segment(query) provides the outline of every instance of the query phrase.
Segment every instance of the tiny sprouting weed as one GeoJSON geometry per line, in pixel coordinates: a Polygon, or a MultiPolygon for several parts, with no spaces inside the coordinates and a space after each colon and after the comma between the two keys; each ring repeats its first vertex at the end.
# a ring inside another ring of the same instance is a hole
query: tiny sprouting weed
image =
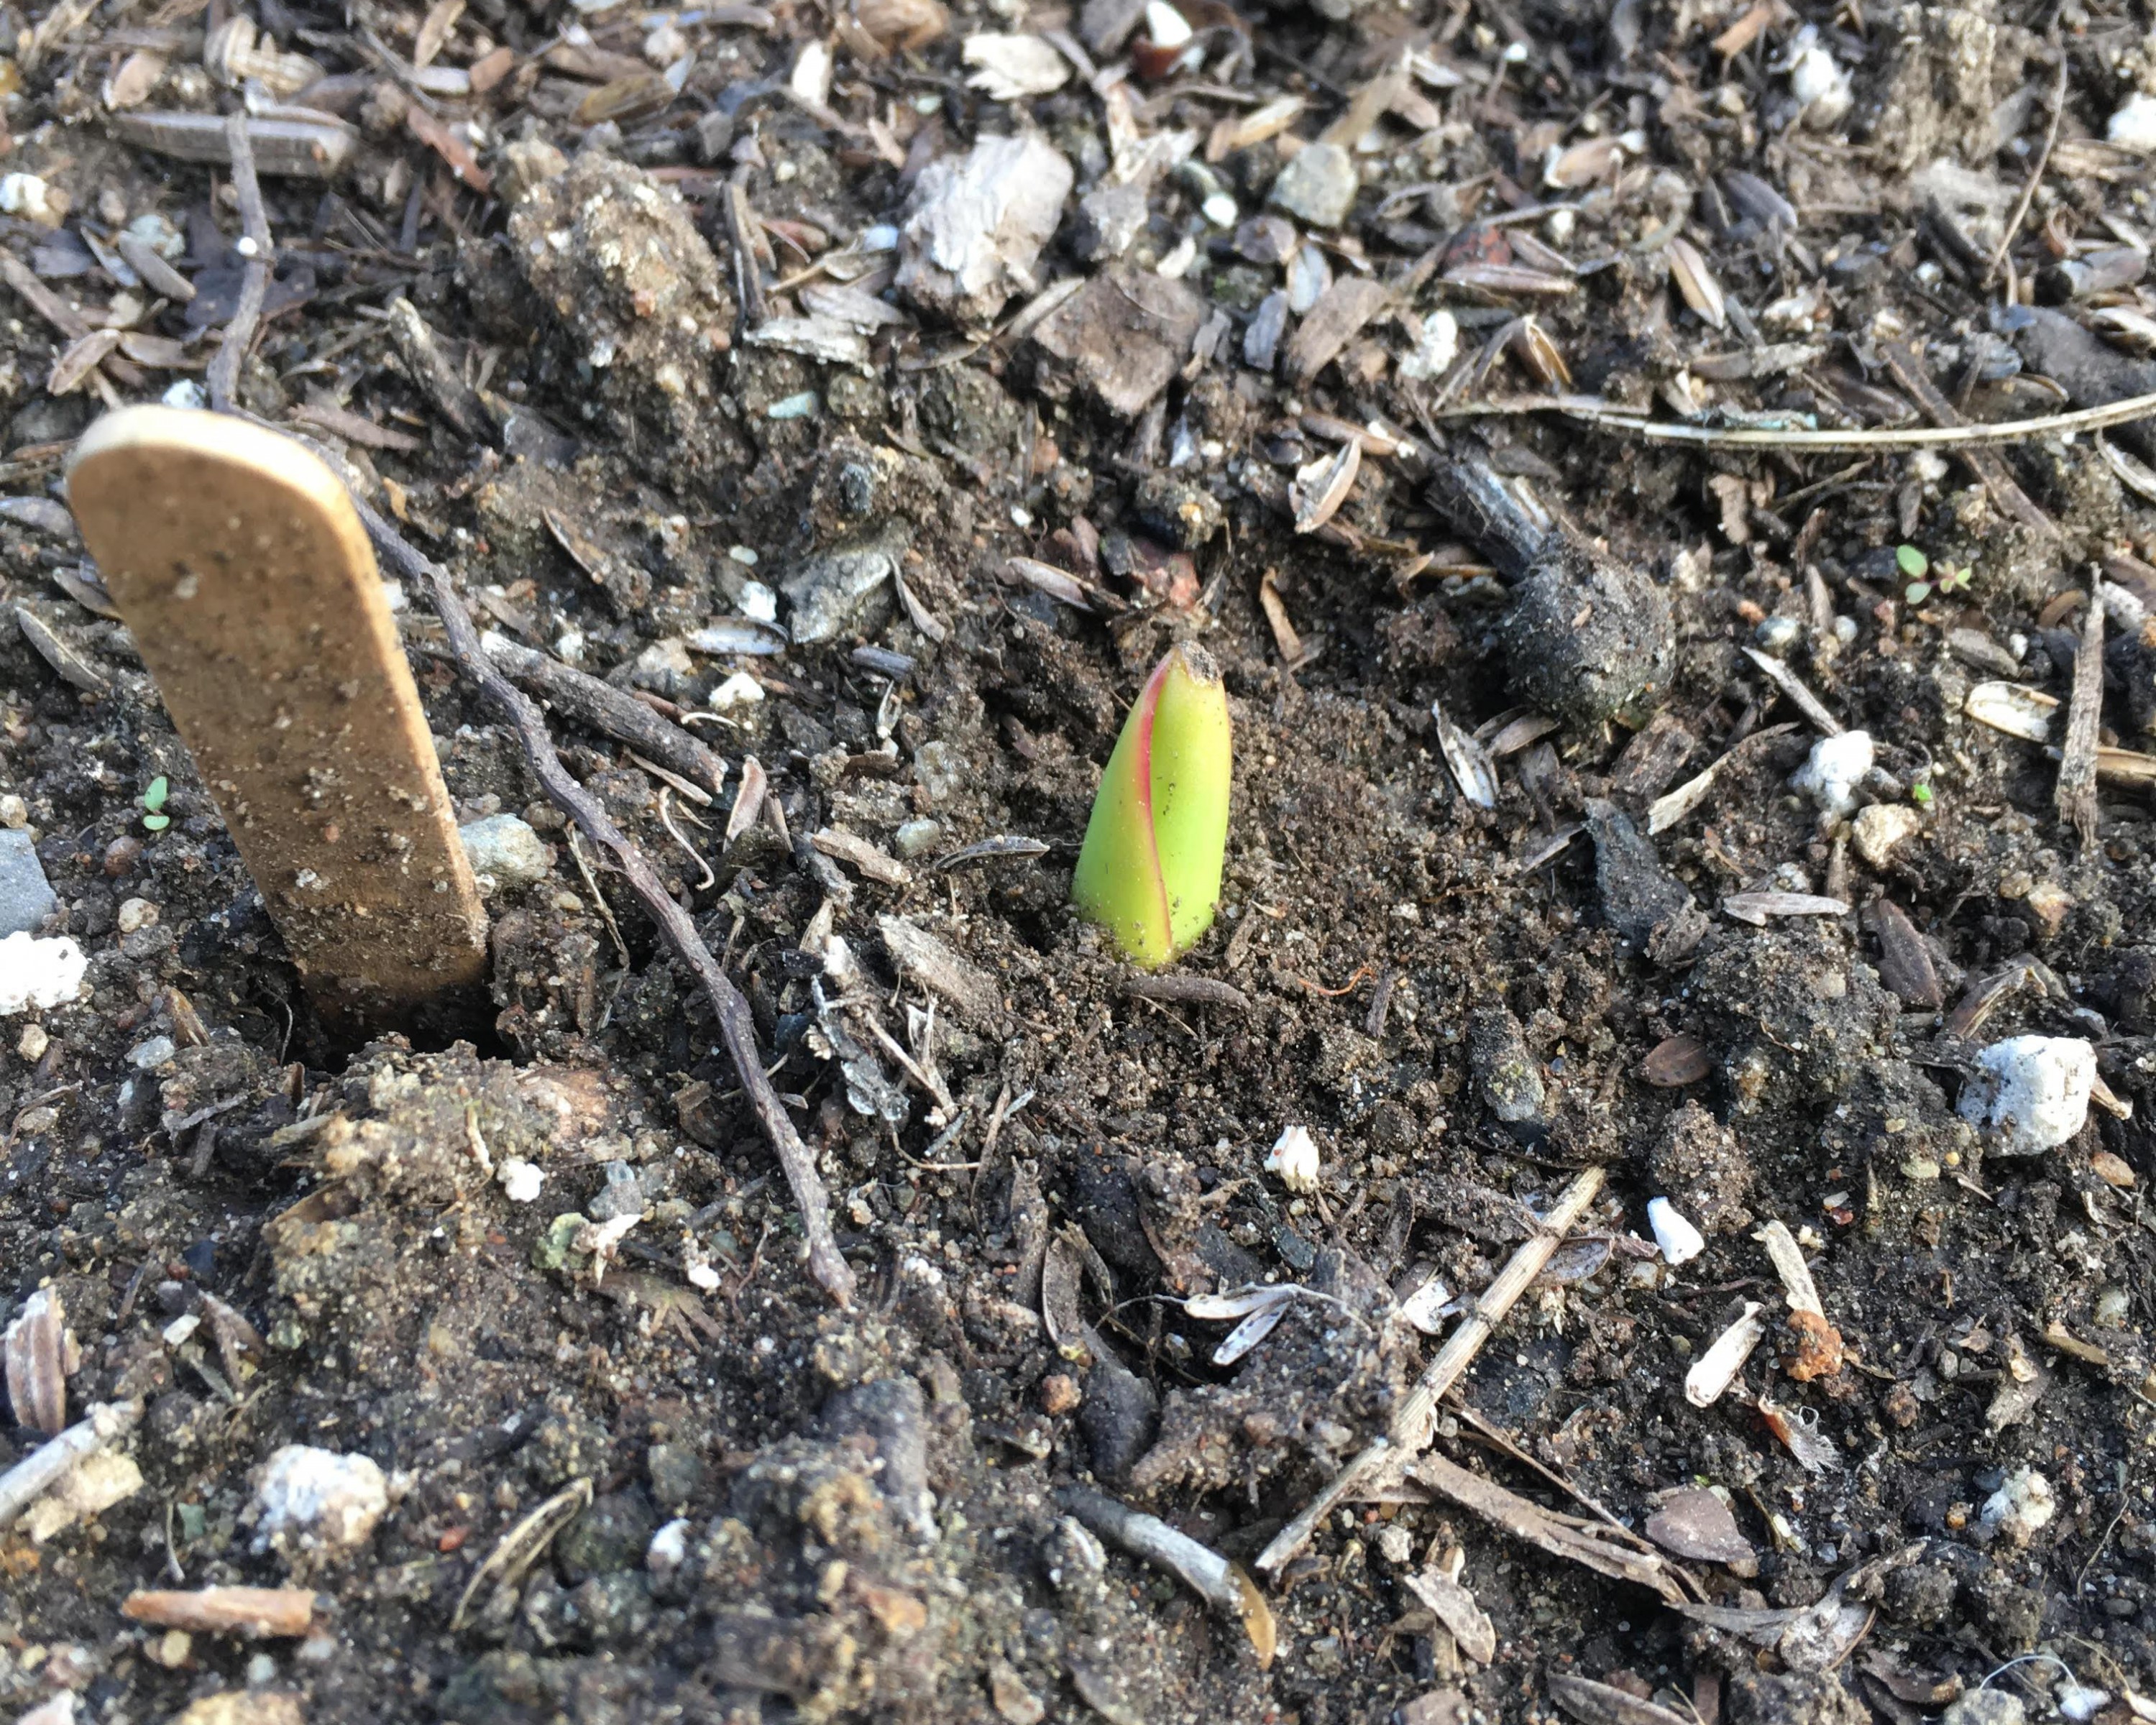
{"type": "Polygon", "coordinates": [[[1911,793],[1912,800],[1921,806],[1928,807],[1933,800],[1933,792],[1928,781],[1919,780],[1912,786],[1911,793]]]}
{"type": "Polygon", "coordinates": [[[1968,591],[1973,579],[1973,567],[1958,566],[1943,560],[1935,566],[1923,551],[1912,544],[1903,543],[1897,547],[1896,560],[1901,572],[1911,578],[1904,596],[1910,604],[1921,603],[1935,593],[1948,594],[1968,591]]]}
{"type": "Polygon", "coordinates": [[[154,833],[166,829],[170,825],[170,816],[162,811],[170,789],[168,778],[161,774],[155,778],[145,791],[141,798],[142,824],[146,830],[154,833]]]}

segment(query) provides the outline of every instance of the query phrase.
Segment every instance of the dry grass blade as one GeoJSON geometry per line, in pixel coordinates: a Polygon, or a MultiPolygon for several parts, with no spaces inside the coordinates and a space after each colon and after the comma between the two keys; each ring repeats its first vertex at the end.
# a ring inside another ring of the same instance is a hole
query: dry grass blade
{"type": "Polygon", "coordinates": [[[1565,1671],[1552,1671],[1548,1677],[1551,1698],[1584,1725],[1695,1725],[1694,1720],[1611,1685],[1598,1682],[1565,1671]]]}
{"type": "Polygon", "coordinates": [[[1532,1502],[1436,1454],[1425,1456],[1412,1471],[1414,1478],[1447,1501],[1481,1517],[1503,1532],[1553,1556],[1579,1564],[1604,1576],[1644,1587],[1672,1605],[1690,1599],[1676,1565],[1658,1554],[1621,1544],[1594,1525],[1574,1527],[1532,1502]]]}
{"type": "Polygon", "coordinates": [[[1601,403],[1529,398],[1465,405],[1448,410],[1446,418],[1557,410],[1581,424],[1649,440],[1723,448],[1777,449],[1818,453],[1871,453],[1887,449],[1924,448],[1966,449],[2097,430],[2156,417],[2156,392],[2091,408],[2017,420],[1950,426],[1909,426],[1839,430],[1714,426],[1658,421],[1601,403]]]}
{"type": "Polygon", "coordinates": [[[1726,328],[1727,319],[1726,300],[1721,286],[1698,250],[1688,241],[1681,237],[1672,239],[1667,246],[1672,278],[1685,304],[1717,332],[1726,328]]]}
{"type": "Polygon", "coordinates": [[[1732,894],[1722,899],[1723,910],[1732,917],[1756,927],[1763,927],[1770,917],[1797,916],[1838,916],[1848,913],[1851,907],[1844,899],[1818,895],[1774,891],[1732,894]]]}
{"type": "Polygon", "coordinates": [[[1841,735],[1845,728],[1785,663],[1755,648],[1746,647],[1746,655],[1758,670],[1785,695],[1822,734],[1830,737],[1841,735]]]}
{"type": "Polygon", "coordinates": [[[463,1629],[473,1602],[481,1589],[490,1584],[509,1587],[525,1574],[559,1532],[593,1502],[593,1481],[583,1477],[541,1504],[508,1531],[474,1573],[460,1595],[449,1625],[453,1635],[463,1629]]]}

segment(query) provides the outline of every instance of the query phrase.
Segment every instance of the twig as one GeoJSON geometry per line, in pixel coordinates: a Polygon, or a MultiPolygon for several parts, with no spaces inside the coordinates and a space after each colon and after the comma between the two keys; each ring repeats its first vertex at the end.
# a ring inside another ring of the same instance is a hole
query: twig
{"type": "Polygon", "coordinates": [[[2052,45],[2058,56],[2058,70],[2052,95],[2051,116],[2044,143],[1978,286],[1979,294],[1989,290],[2030,208],[2047,168],[2061,128],[2071,61],[2062,44],[2055,39],[2052,45]]]}
{"type": "MultiPolygon", "coordinates": [[[[1972,447],[1958,451],[2000,509],[2040,532],[2056,539],[2059,530],[2041,508],[2027,496],[2007,470],[2002,459],[1990,449],[1972,447]]],[[[1960,415],[1934,386],[1914,349],[1905,344],[1882,341],[1880,351],[1892,374],[1938,427],[1959,429],[1965,424],[1960,415]]]]}
{"type": "Polygon", "coordinates": [[[1559,412],[1578,424],[1653,441],[1683,443],[1707,447],[1777,449],[1812,453],[1863,452],[1896,448],[1959,449],[2010,444],[2057,434],[2098,429],[2156,416],[2156,393],[2147,393],[2092,408],[1996,424],[1825,430],[1708,426],[1650,419],[1589,398],[1508,398],[1445,408],[1433,417],[1445,419],[1559,412]]]}
{"type": "Polygon", "coordinates": [[[753,331],[767,317],[767,307],[753,246],[755,218],[748,201],[745,182],[747,169],[742,168],[730,179],[721,203],[734,261],[742,328],[753,331]]]}
{"type": "Polygon", "coordinates": [[[851,1308],[855,1279],[832,1235],[827,1192],[808,1149],[786,1113],[760,1060],[752,1016],[747,999],[721,968],[687,913],[676,903],[643,854],[616,826],[598,801],[567,771],[555,750],[536,706],[511,685],[488,654],[446,571],[411,546],[362,499],[352,499],[377,552],[406,579],[429,588],[459,666],[517,734],[530,768],[550,797],[595,842],[605,847],[671,952],[695,976],[718,1019],[721,1036],[750,1106],[778,1158],[802,1218],[810,1270],[816,1281],[840,1306],[851,1308]]]}
{"type": "Polygon", "coordinates": [[[10,1525],[26,1508],[59,1481],[80,1461],[116,1440],[137,1424],[143,1409],[140,1401],[93,1405],[85,1418],[36,1450],[0,1476],[0,1528],[10,1525]]]}
{"type": "Polygon", "coordinates": [[[1219,1006],[1248,1013],[1252,1004],[1244,992],[1217,979],[1196,976],[1134,976],[1125,980],[1124,991],[1128,995],[1158,1003],[1219,1006]]]}
{"type": "Polygon", "coordinates": [[[726,770],[725,759],[680,726],[670,722],[629,694],[556,659],[496,634],[482,640],[486,657],[515,681],[578,724],[628,744],[709,792],[716,792],[723,784],[726,770]]]}
{"type": "Polygon", "coordinates": [[[2103,678],[2103,649],[2106,618],[2100,575],[2093,581],[2077,654],[2056,793],[2056,805],[2061,818],[2074,828],[2085,853],[2095,845],[2097,833],[2097,763],[2103,678]]]}
{"type": "Polygon", "coordinates": [[[1152,1515],[1132,1509],[1099,1492],[1083,1486],[1070,1485],[1057,1493],[1060,1504],[1086,1527],[1132,1554],[1177,1577],[1223,1614],[1243,1622],[1262,1666],[1270,1666],[1277,1639],[1270,1606],[1244,1571],[1234,1563],[1152,1515]]]}
{"type": "Polygon", "coordinates": [[[218,352],[208,369],[206,384],[212,407],[220,412],[230,411],[241,366],[254,339],[270,280],[273,240],[256,172],[246,115],[238,112],[226,120],[226,137],[230,153],[234,186],[243,223],[243,250],[247,253],[241,287],[234,314],[227,325],[218,352]]]}
{"type": "Polygon", "coordinates": [[[1432,1362],[1394,1416],[1388,1435],[1360,1451],[1273,1540],[1255,1561],[1260,1569],[1276,1573],[1306,1544],[1321,1521],[1337,1504],[1380,1469],[1397,1469],[1427,1448],[1433,1436],[1440,1400],[1466,1371],[1499,1322],[1543,1268],[1602,1189],[1605,1171],[1599,1166],[1583,1170],[1566,1189],[1534,1237],[1522,1244],[1432,1362]]]}

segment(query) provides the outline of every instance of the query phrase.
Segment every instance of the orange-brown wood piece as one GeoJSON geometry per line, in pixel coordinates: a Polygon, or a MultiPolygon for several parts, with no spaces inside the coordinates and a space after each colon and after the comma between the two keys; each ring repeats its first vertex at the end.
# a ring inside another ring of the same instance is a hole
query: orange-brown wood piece
{"type": "Polygon", "coordinates": [[[86,542],[320,1013],[338,1031],[408,1027],[484,979],[487,925],[417,692],[366,535],[341,483],[318,458],[291,439],[243,420],[196,411],[140,405],[107,414],[81,438],[69,471],[69,499],[86,542]]]}

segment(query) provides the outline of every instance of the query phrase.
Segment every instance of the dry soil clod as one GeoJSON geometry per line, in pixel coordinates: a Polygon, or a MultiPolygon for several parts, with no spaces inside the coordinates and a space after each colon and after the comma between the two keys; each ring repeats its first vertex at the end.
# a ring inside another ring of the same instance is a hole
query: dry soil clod
{"type": "Polygon", "coordinates": [[[342,1033],[405,1024],[484,980],[487,922],[371,550],[344,487],[323,464],[292,441],[238,419],[149,406],[107,415],[81,439],[69,473],[69,495],[85,539],[319,1010],[342,1033]]]}

